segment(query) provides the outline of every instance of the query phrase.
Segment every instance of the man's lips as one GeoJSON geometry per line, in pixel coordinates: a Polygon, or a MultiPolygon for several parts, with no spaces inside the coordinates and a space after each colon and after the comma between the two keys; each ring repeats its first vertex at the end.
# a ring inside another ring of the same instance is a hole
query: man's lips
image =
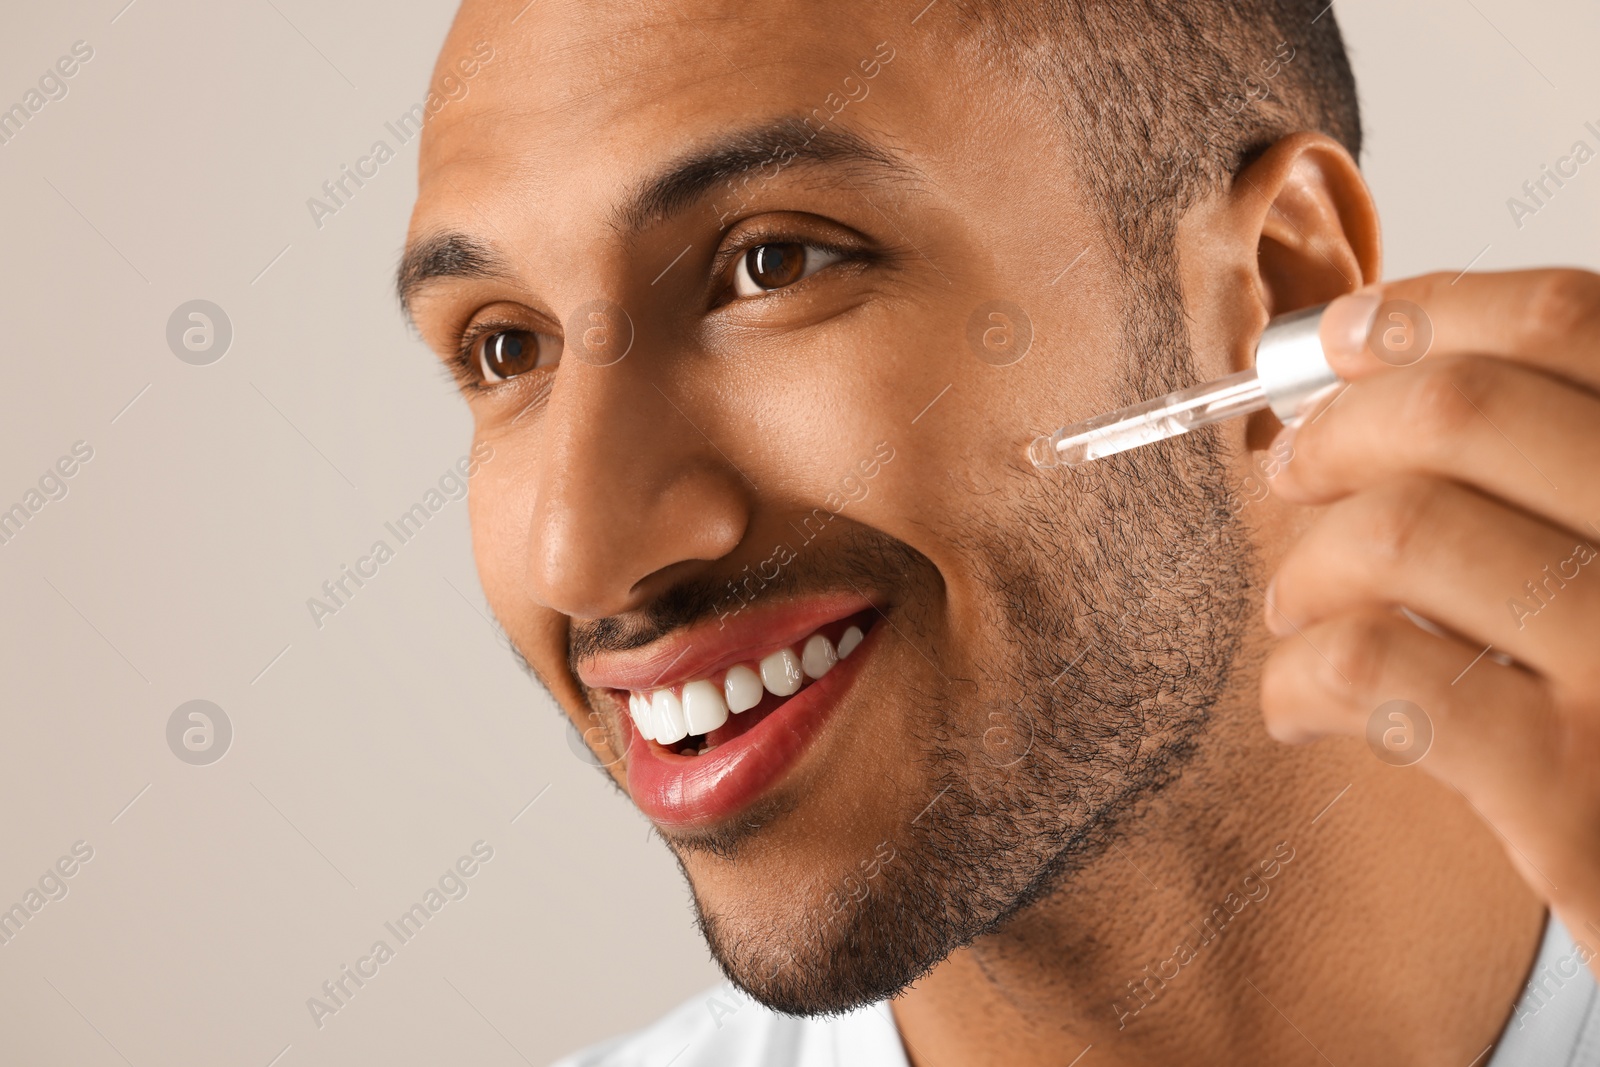
{"type": "Polygon", "coordinates": [[[740,662],[756,661],[777,649],[798,644],[825,625],[874,607],[870,599],[853,594],[820,596],[746,609],[697,624],[634,651],[597,653],[577,664],[577,677],[588,687],[640,692],[677,686],[693,679],[706,677],[740,662]]]}
{"type": "Polygon", "coordinates": [[[686,629],[639,650],[593,656],[578,665],[578,678],[593,690],[604,690],[624,731],[629,791],[636,804],[659,825],[705,825],[733,815],[775,784],[811,745],[868,656],[880,612],[866,596],[828,595],[766,605],[686,629]]]}
{"type": "MultiPolygon", "coordinates": [[[[703,745],[696,755],[692,747],[680,751],[644,737],[619,697],[619,716],[626,735],[626,768],[629,794],[639,808],[659,826],[681,828],[712,826],[732,817],[778,785],[816,741],[882,640],[883,627],[872,625],[873,612],[868,611],[847,620],[866,628],[866,635],[853,650],[819,677],[786,698],[768,692],[758,706],[729,717],[725,725],[700,738],[688,738],[686,746],[703,745]]],[[[838,630],[839,622],[826,629],[838,630]]]]}

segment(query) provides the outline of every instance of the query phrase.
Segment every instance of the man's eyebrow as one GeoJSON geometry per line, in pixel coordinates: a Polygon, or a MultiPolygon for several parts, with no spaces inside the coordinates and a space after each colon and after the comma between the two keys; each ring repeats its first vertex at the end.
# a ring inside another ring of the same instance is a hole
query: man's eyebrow
{"type": "Polygon", "coordinates": [[[431,281],[446,277],[482,279],[506,277],[512,273],[506,259],[496,251],[473,236],[464,233],[447,231],[432,234],[417,241],[406,249],[397,272],[396,289],[403,310],[409,318],[411,300],[418,291],[431,281]]]}
{"type": "MultiPolygon", "coordinates": [[[[834,166],[865,179],[915,179],[920,173],[904,157],[843,126],[824,126],[817,130],[801,117],[783,117],[728,134],[672,163],[662,173],[642,183],[614,214],[619,229],[631,235],[654,221],[686,210],[722,184],[729,186],[730,200],[737,201],[742,194],[732,180],[771,167],[764,180],[770,181],[779,171],[792,167],[834,166]]],[[[760,181],[746,184],[759,188],[760,181]]]]}
{"type": "MultiPolygon", "coordinates": [[[[838,125],[815,129],[803,118],[784,117],[728,134],[668,165],[661,173],[643,182],[613,214],[617,227],[629,235],[656,221],[688,209],[725,183],[734,198],[743,195],[732,180],[761,170],[763,183],[790,167],[834,166],[848,179],[853,175],[863,180],[916,179],[921,173],[900,155],[838,125]]],[[[515,273],[505,255],[467,233],[447,231],[427,235],[406,249],[397,272],[396,289],[403,309],[409,318],[413,297],[426,285],[441,278],[505,278],[515,273]]],[[[760,182],[746,182],[745,190],[759,189],[760,182]]]]}

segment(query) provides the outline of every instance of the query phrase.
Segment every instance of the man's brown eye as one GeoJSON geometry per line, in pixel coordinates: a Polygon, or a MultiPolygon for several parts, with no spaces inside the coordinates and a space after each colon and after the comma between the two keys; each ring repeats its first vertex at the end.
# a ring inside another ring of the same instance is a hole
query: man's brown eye
{"type": "Polygon", "coordinates": [[[485,379],[492,382],[505,380],[528,372],[538,366],[540,353],[540,337],[531,331],[521,330],[503,330],[486,335],[479,343],[479,356],[480,368],[485,379]]]}
{"type": "Polygon", "coordinates": [[[739,259],[734,278],[735,294],[740,297],[752,297],[793,284],[844,257],[841,253],[798,242],[784,242],[759,245],[746,251],[739,259]]]}
{"type": "Polygon", "coordinates": [[[747,269],[753,281],[763,289],[771,290],[790,284],[799,279],[805,264],[806,250],[803,245],[796,243],[763,244],[748,252],[747,269]]]}

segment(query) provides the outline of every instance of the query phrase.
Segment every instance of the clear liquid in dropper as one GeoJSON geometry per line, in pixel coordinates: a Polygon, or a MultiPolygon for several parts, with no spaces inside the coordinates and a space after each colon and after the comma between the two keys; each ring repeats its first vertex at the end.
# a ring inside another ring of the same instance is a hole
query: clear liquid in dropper
{"type": "Polygon", "coordinates": [[[1030,459],[1038,467],[1082,464],[1147,444],[1175,437],[1206,425],[1267,407],[1268,400],[1253,368],[1077,423],[1035,440],[1029,450],[1030,459]]]}

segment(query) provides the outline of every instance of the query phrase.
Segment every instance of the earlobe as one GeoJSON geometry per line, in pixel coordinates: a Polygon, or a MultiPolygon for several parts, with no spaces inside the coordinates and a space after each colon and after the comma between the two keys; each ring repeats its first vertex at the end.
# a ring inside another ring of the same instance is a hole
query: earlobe
{"type": "Polygon", "coordinates": [[[1270,316],[1327,301],[1377,281],[1381,272],[1381,240],[1376,208],[1359,168],[1342,145],[1323,134],[1301,132],[1277,142],[1237,176],[1232,194],[1244,210],[1243,217],[1256,220],[1257,274],[1262,299],[1270,316]]]}

